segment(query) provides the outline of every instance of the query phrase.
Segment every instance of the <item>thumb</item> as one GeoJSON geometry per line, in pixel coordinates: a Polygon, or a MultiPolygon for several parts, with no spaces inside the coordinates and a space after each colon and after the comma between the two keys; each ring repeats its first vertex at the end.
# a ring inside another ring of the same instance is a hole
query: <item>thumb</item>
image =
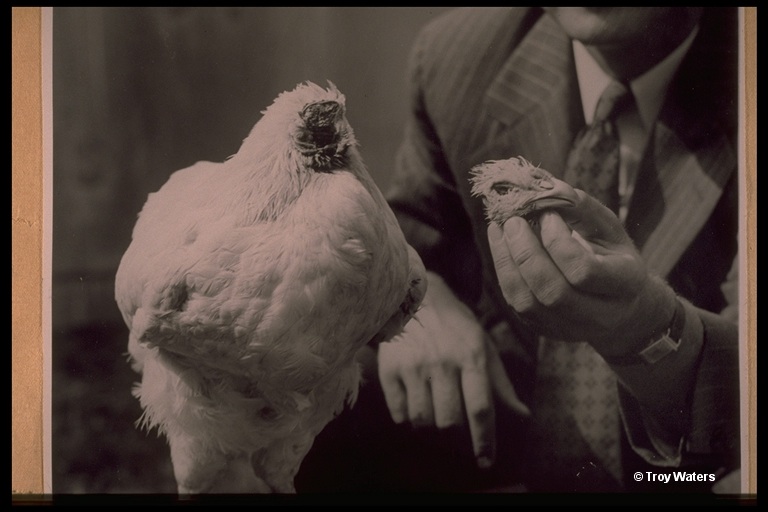
{"type": "Polygon", "coordinates": [[[621,222],[615,213],[592,196],[577,188],[576,193],[579,199],[574,207],[561,209],[557,211],[570,227],[585,239],[591,242],[602,242],[609,245],[626,243],[629,238],[621,222]]]}
{"type": "Polygon", "coordinates": [[[497,348],[492,341],[486,339],[488,359],[487,363],[488,367],[488,374],[491,385],[495,395],[508,407],[513,411],[524,417],[530,416],[531,412],[527,405],[519,398],[514,387],[507,374],[502,362],[497,348]]]}

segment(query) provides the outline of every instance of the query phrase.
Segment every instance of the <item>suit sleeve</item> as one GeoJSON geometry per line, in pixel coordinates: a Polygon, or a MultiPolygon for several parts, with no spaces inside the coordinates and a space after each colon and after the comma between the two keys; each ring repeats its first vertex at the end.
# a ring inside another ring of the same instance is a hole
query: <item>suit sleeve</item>
{"type": "Polygon", "coordinates": [[[457,189],[454,176],[445,155],[441,140],[429,111],[424,66],[426,48],[431,43],[428,31],[423,31],[412,50],[409,61],[409,111],[404,134],[404,139],[398,151],[393,182],[386,194],[392,208],[408,241],[420,255],[427,269],[441,275],[461,299],[471,303],[477,299],[479,288],[476,276],[480,274],[480,262],[476,251],[470,222],[457,189]]]}
{"type": "MultiPolygon", "coordinates": [[[[738,468],[740,455],[739,339],[738,326],[734,319],[736,294],[725,293],[730,303],[719,316],[684,301],[686,324],[679,351],[650,368],[642,366],[616,369],[620,379],[626,386],[620,386],[621,411],[630,443],[636,453],[651,464],[662,467],[701,468],[726,471],[738,468]]],[[[732,286],[737,273],[732,272],[724,286],[724,290],[732,286]]]]}

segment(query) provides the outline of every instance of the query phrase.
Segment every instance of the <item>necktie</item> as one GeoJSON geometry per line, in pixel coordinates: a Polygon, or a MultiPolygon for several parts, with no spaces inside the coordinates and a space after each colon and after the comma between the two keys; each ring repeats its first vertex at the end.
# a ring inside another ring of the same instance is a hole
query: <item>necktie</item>
{"type": "MultiPolygon", "coordinates": [[[[534,435],[539,437],[536,458],[542,478],[564,478],[564,484],[577,490],[581,484],[589,490],[611,490],[621,479],[621,465],[619,455],[620,424],[615,375],[597,353],[585,342],[567,342],[543,339],[537,379],[534,435]]],[[[611,117],[627,104],[631,96],[625,86],[615,82],[606,88],[597,105],[593,122],[579,133],[569,156],[564,177],[566,181],[592,195],[616,212],[619,205],[618,188],[619,144],[618,133],[611,117]]]]}
{"type": "Polygon", "coordinates": [[[598,102],[592,123],[584,128],[577,137],[568,158],[564,179],[573,186],[581,189],[601,201],[616,213],[619,206],[618,183],[619,159],[619,141],[618,132],[612,118],[630,103],[631,95],[626,86],[618,82],[612,82],[605,90],[598,102]]]}

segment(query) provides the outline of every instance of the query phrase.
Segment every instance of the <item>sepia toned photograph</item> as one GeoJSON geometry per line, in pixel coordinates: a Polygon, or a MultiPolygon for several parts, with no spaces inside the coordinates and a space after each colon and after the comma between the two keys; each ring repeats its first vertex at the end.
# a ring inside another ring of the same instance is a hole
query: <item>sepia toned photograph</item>
{"type": "Polygon", "coordinates": [[[746,412],[743,61],[741,8],[341,7],[60,7],[43,9],[49,44],[50,165],[45,205],[50,217],[50,317],[43,330],[48,369],[45,488],[55,496],[127,495],[193,499],[204,496],[494,495],[511,504],[532,495],[737,497],[746,493],[746,412]]]}

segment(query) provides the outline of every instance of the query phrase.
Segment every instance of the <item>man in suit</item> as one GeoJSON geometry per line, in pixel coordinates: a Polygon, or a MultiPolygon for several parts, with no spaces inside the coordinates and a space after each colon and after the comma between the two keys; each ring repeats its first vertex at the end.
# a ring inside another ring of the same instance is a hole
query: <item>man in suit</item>
{"type": "Polygon", "coordinates": [[[737,283],[737,42],[736,9],[654,8],[487,8],[452,10],[424,28],[414,46],[410,68],[411,110],[389,199],[411,244],[417,249],[431,274],[426,302],[401,338],[378,347],[379,382],[364,388],[357,406],[335,428],[347,421],[346,446],[356,437],[379,436],[388,447],[384,455],[367,443],[364,467],[385,467],[375,474],[380,489],[455,490],[523,489],[535,491],[709,490],[715,480],[739,467],[739,429],[737,283]],[[538,236],[518,217],[502,226],[488,228],[481,199],[472,196],[469,170],[478,163],[521,155],[563,179],[574,139],[591,118],[603,89],[614,80],[632,92],[631,106],[616,119],[621,146],[618,208],[613,212],[585,193],[570,211],[544,215],[538,236]],[[618,418],[617,442],[607,442],[607,457],[582,433],[583,419],[555,423],[555,415],[581,396],[562,398],[545,386],[570,362],[544,369],[546,343],[587,344],[599,361],[585,363],[588,373],[596,364],[607,367],[614,396],[571,408],[603,411],[618,418]],[[705,475],[699,483],[648,482],[648,474],[669,474],[677,468],[705,475]],[[378,419],[379,391],[398,429],[386,429],[378,419]],[[574,246],[573,229],[590,242],[590,251],[574,246]],[[478,468],[469,468],[463,450],[470,448],[478,468]],[[574,430],[569,442],[560,437],[567,430],[574,430]]]}

